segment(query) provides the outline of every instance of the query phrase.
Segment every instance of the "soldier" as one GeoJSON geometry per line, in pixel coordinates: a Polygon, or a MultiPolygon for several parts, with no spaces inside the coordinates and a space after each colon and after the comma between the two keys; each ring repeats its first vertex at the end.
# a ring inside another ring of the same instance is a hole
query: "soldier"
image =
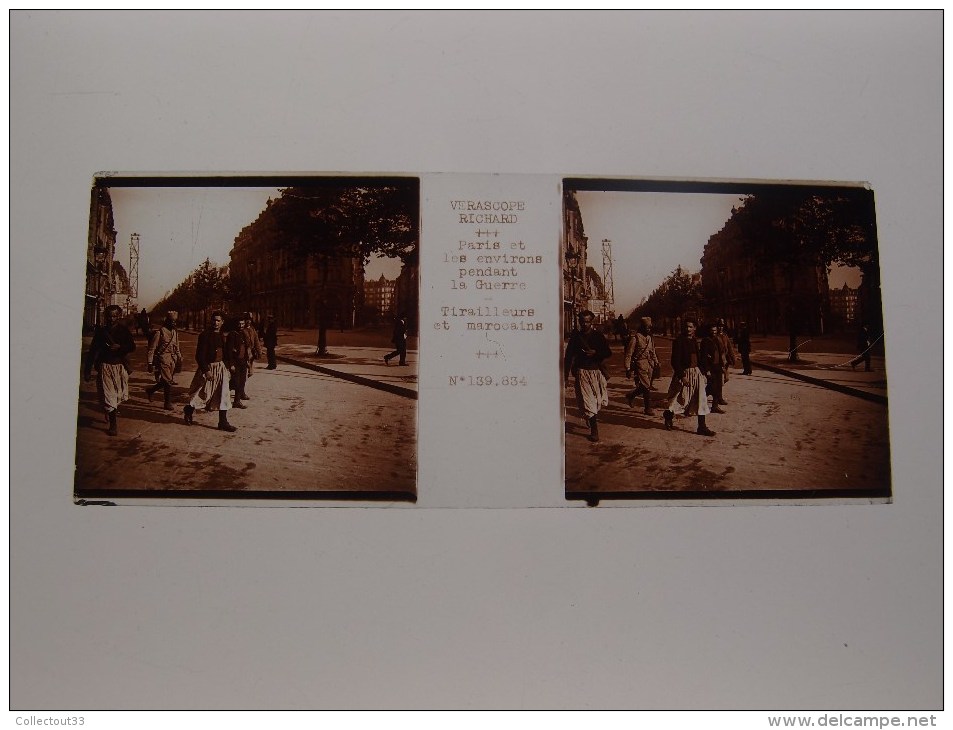
{"type": "Polygon", "coordinates": [[[246,351],[247,375],[245,383],[240,393],[236,392],[236,397],[242,400],[248,400],[251,398],[247,394],[247,379],[252,378],[254,363],[261,355],[261,341],[257,331],[253,324],[251,313],[247,311],[243,313],[244,326],[242,332],[245,339],[246,351]]]}
{"type": "Polygon", "coordinates": [[[132,334],[126,326],[119,321],[121,317],[121,308],[117,305],[109,305],[104,312],[105,324],[96,328],[84,365],[84,378],[88,383],[92,378],[92,368],[97,369],[97,391],[108,422],[108,434],[115,437],[118,433],[117,417],[119,404],[129,399],[128,377],[131,370],[127,356],[136,350],[132,334]]]}
{"type": "Polygon", "coordinates": [[[578,407],[582,411],[590,432],[588,439],[593,442],[599,442],[599,435],[597,417],[601,408],[608,405],[608,392],[604,361],[611,356],[611,350],[604,335],[593,328],[594,314],[586,309],[578,315],[580,330],[571,336],[566,348],[564,360],[565,377],[567,384],[571,373],[575,379],[575,389],[578,407]]]}
{"type": "Polygon", "coordinates": [[[697,434],[710,437],[716,434],[707,427],[706,416],[710,411],[705,393],[706,380],[699,367],[699,346],[696,337],[696,324],[694,319],[686,318],[682,323],[682,333],[672,344],[671,362],[673,369],[672,380],[667,394],[668,406],[663,415],[666,430],[672,430],[675,414],[696,415],[698,420],[697,434]]]}
{"type": "Polygon", "coordinates": [[[725,352],[719,336],[717,324],[713,323],[709,326],[708,332],[701,341],[699,349],[699,368],[707,380],[707,391],[712,397],[711,413],[724,413],[719,404],[723,402],[722,396],[723,376],[725,365],[725,352]]]}
{"type": "Polygon", "coordinates": [[[727,401],[723,397],[723,384],[728,382],[729,378],[729,367],[733,367],[736,362],[735,353],[732,344],[731,339],[727,333],[725,320],[720,318],[717,322],[717,339],[721,347],[723,358],[723,365],[721,375],[721,383],[719,387],[719,397],[717,401],[717,405],[727,405],[727,401]]]}
{"type": "Polygon", "coordinates": [[[145,387],[150,403],[154,394],[161,389],[164,394],[164,410],[173,410],[171,399],[171,388],[174,383],[174,375],[181,370],[182,359],[176,327],[178,315],[177,311],[168,311],[163,326],[152,335],[147,354],[147,370],[155,375],[156,385],[145,387]]]}
{"type": "Polygon", "coordinates": [[[248,352],[247,339],[245,333],[245,321],[242,314],[236,319],[230,320],[224,325],[226,348],[226,358],[231,374],[230,389],[235,391],[233,402],[233,408],[243,409],[247,407],[241,402],[248,376],[248,352]]]}
{"type": "Polygon", "coordinates": [[[654,415],[651,405],[651,392],[653,375],[659,364],[652,335],[652,320],[648,317],[642,317],[637,331],[629,340],[625,349],[624,361],[626,369],[626,377],[634,377],[634,387],[625,397],[630,408],[636,396],[642,394],[644,406],[643,412],[647,415],[654,415]]]}
{"type": "Polygon", "coordinates": [[[227,412],[232,406],[229,388],[230,373],[234,371],[234,366],[229,362],[225,336],[223,332],[224,317],[221,311],[213,312],[210,326],[199,335],[196,352],[196,358],[198,367],[190,387],[189,401],[184,410],[185,423],[192,426],[194,413],[197,409],[218,410],[219,414],[218,429],[229,432],[238,430],[227,421],[227,412]]]}

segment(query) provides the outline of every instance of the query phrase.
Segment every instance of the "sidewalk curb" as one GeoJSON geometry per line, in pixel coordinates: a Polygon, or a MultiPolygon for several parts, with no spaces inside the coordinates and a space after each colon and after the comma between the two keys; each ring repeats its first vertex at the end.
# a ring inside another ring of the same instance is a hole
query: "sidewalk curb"
{"type": "Polygon", "coordinates": [[[402,386],[382,382],[361,376],[356,375],[300,360],[284,355],[277,355],[276,359],[283,362],[338,378],[414,400],[418,400],[418,391],[402,386]]]}
{"type": "Polygon", "coordinates": [[[887,396],[835,383],[819,378],[812,377],[801,373],[751,359],[752,365],[762,369],[809,383],[886,406],[888,402],[887,396]]]}

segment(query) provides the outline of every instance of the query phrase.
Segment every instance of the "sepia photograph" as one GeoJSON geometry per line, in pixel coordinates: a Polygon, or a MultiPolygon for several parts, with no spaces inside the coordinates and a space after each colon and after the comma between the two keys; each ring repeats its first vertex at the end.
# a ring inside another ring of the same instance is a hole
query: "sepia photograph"
{"type": "Polygon", "coordinates": [[[91,190],[77,420],[74,498],[78,503],[133,497],[416,501],[419,262],[419,180],[415,177],[148,177],[105,175],[96,177],[91,190]]]}
{"type": "Polygon", "coordinates": [[[640,181],[577,178],[564,180],[562,266],[566,499],[597,505],[602,499],[853,498],[889,500],[891,492],[884,329],[873,190],[859,184],[640,181]]]}

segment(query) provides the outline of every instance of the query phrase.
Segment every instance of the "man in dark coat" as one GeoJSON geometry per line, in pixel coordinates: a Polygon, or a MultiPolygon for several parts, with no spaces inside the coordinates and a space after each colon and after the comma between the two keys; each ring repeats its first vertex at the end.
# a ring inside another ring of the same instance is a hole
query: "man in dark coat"
{"type": "Polygon", "coordinates": [[[254,372],[255,362],[261,355],[261,341],[258,336],[258,332],[253,325],[251,312],[243,312],[239,324],[239,333],[245,341],[245,360],[235,360],[235,408],[241,408],[241,401],[251,399],[248,393],[248,381],[254,372]]]}
{"type": "Polygon", "coordinates": [[[230,363],[226,337],[223,331],[224,317],[221,311],[212,312],[210,326],[199,335],[196,352],[197,369],[190,388],[189,401],[184,410],[186,425],[192,425],[195,410],[218,410],[219,416],[218,430],[230,432],[238,430],[227,421],[227,412],[232,406],[229,388],[229,378],[235,367],[230,363]]]}
{"type": "Polygon", "coordinates": [[[741,322],[739,328],[736,339],[738,352],[741,357],[743,369],[742,375],[752,375],[752,370],[750,357],[751,349],[751,345],[750,334],[746,322],[741,322]]]}
{"type": "Polygon", "coordinates": [[[93,367],[97,372],[97,391],[108,422],[108,435],[113,436],[118,434],[117,416],[119,404],[129,399],[129,382],[128,377],[131,370],[127,356],[136,350],[132,334],[126,326],[120,322],[121,308],[117,305],[110,305],[105,310],[104,315],[105,321],[104,325],[97,327],[84,363],[84,378],[87,382],[91,380],[93,367]]]}
{"type": "Polygon", "coordinates": [[[699,351],[699,368],[707,380],[707,389],[712,398],[711,413],[724,413],[719,405],[722,401],[723,372],[726,363],[724,349],[719,337],[717,324],[711,324],[708,329],[708,333],[701,340],[699,351]]]}
{"type": "Polygon", "coordinates": [[[150,317],[146,309],[144,307],[136,317],[137,328],[146,338],[150,338],[151,334],[151,326],[150,317]]]}
{"type": "Polygon", "coordinates": [[[707,427],[706,416],[711,412],[705,393],[706,380],[701,371],[701,361],[700,348],[696,335],[697,324],[693,318],[687,318],[682,322],[683,332],[672,344],[671,362],[673,370],[672,380],[667,394],[668,406],[663,413],[665,428],[671,431],[675,414],[697,415],[698,424],[696,433],[709,438],[716,434],[707,427]]]}
{"type": "Polygon", "coordinates": [[[242,402],[248,375],[248,363],[249,351],[247,339],[244,332],[245,321],[241,315],[237,319],[232,321],[227,327],[226,342],[226,361],[232,374],[230,385],[235,392],[233,407],[240,409],[248,408],[242,402]]]}
{"type": "Polygon", "coordinates": [[[572,334],[567,344],[564,359],[564,377],[568,384],[570,374],[574,376],[577,404],[590,430],[589,441],[599,442],[599,436],[597,416],[601,408],[608,405],[608,393],[604,361],[610,357],[612,353],[605,336],[593,328],[594,314],[586,309],[578,315],[580,329],[572,334]]]}
{"type": "Polygon", "coordinates": [[[276,348],[278,340],[277,325],[273,314],[267,315],[267,323],[264,329],[263,340],[266,349],[268,365],[266,369],[273,370],[277,368],[276,359],[276,348]]]}
{"type": "Polygon", "coordinates": [[[399,356],[399,365],[406,365],[407,349],[407,319],[402,313],[396,317],[392,336],[392,342],[395,346],[395,350],[383,357],[385,364],[389,364],[389,360],[399,356]]]}
{"type": "Polygon", "coordinates": [[[863,325],[858,333],[856,347],[859,352],[858,356],[850,361],[853,370],[861,362],[865,362],[865,372],[871,372],[871,352],[872,344],[868,326],[863,325]]]}
{"type": "Polygon", "coordinates": [[[728,382],[729,378],[729,368],[734,366],[736,362],[735,354],[731,339],[727,332],[725,320],[720,318],[717,322],[717,339],[721,347],[723,359],[721,393],[717,403],[721,405],[727,405],[727,401],[723,397],[723,384],[728,382]]]}

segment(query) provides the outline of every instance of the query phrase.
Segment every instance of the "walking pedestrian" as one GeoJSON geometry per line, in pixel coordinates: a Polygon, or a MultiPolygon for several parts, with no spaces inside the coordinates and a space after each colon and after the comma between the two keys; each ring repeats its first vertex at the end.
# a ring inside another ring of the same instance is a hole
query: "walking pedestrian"
{"type": "Polygon", "coordinates": [[[273,370],[277,368],[276,357],[276,348],[278,339],[277,328],[274,314],[268,314],[267,319],[267,323],[264,329],[263,340],[266,350],[268,364],[266,369],[273,370]]]}
{"type": "Polygon", "coordinates": [[[719,389],[721,394],[717,402],[721,405],[727,405],[727,401],[723,397],[723,385],[729,381],[729,368],[735,366],[736,360],[734,349],[726,328],[726,324],[724,319],[718,319],[717,324],[717,339],[720,345],[722,351],[723,363],[721,375],[722,384],[719,389]]]}
{"type": "Polygon", "coordinates": [[[181,371],[182,361],[182,356],[179,344],[177,329],[178,311],[168,311],[163,324],[151,337],[147,354],[147,370],[154,375],[155,384],[145,388],[150,403],[155,393],[162,389],[164,396],[163,410],[173,410],[171,399],[171,392],[175,374],[181,371]]]}
{"type": "Polygon", "coordinates": [[[623,315],[619,314],[618,318],[614,321],[613,330],[616,341],[622,341],[623,343],[627,343],[630,334],[628,325],[623,315]]]}
{"type": "Polygon", "coordinates": [[[871,372],[871,353],[872,343],[868,325],[863,325],[858,332],[856,345],[859,355],[850,361],[852,369],[856,369],[856,366],[861,362],[865,362],[865,372],[871,372]]]}
{"type": "Polygon", "coordinates": [[[244,332],[246,336],[246,341],[249,351],[249,361],[248,366],[249,378],[253,375],[254,363],[260,359],[262,354],[261,349],[261,339],[258,330],[253,321],[251,313],[246,311],[244,314],[245,324],[244,332]]]}
{"type": "Polygon", "coordinates": [[[722,378],[725,366],[725,354],[722,342],[719,336],[717,324],[711,323],[705,336],[701,340],[699,348],[699,368],[707,380],[706,392],[712,396],[711,413],[725,413],[719,406],[723,402],[722,393],[723,382],[722,378]]]}
{"type": "Polygon", "coordinates": [[[137,330],[141,332],[144,337],[151,340],[151,326],[150,317],[146,309],[144,307],[136,317],[136,322],[137,330]]]}
{"type": "Polygon", "coordinates": [[[403,366],[407,364],[406,360],[407,354],[407,319],[403,314],[399,314],[396,318],[392,335],[392,342],[396,349],[383,357],[385,364],[389,364],[390,358],[399,357],[399,365],[403,366]]]}
{"type": "Polygon", "coordinates": [[[711,437],[716,434],[706,426],[705,416],[710,412],[705,392],[706,380],[699,368],[699,345],[696,336],[697,325],[694,319],[686,318],[682,325],[682,334],[673,341],[671,361],[673,372],[672,380],[667,395],[668,405],[663,414],[666,429],[672,430],[675,415],[697,415],[698,421],[697,434],[711,437]]]}
{"type": "Polygon", "coordinates": [[[626,371],[626,377],[633,377],[635,387],[625,396],[630,408],[635,398],[641,394],[644,406],[643,410],[646,415],[654,415],[651,405],[650,397],[654,372],[659,365],[652,334],[652,321],[650,317],[641,317],[639,325],[634,335],[630,337],[625,349],[624,360],[626,371]]]}
{"type": "Polygon", "coordinates": [[[224,316],[221,311],[214,311],[212,315],[210,326],[199,335],[196,352],[197,369],[190,386],[189,401],[184,410],[185,421],[186,425],[192,425],[195,411],[201,409],[208,411],[217,410],[219,414],[218,429],[231,433],[238,429],[227,421],[227,412],[232,406],[229,388],[230,376],[235,367],[229,362],[225,336],[223,332],[224,316]]]}
{"type": "Polygon", "coordinates": [[[129,375],[132,369],[127,358],[136,348],[132,333],[121,321],[121,308],[117,305],[109,305],[104,312],[104,324],[96,328],[84,364],[84,378],[87,383],[92,379],[92,371],[95,367],[97,374],[97,392],[108,423],[108,434],[115,437],[118,433],[118,410],[120,403],[129,400],[129,375]]]}
{"type": "Polygon", "coordinates": [[[226,354],[225,360],[229,367],[231,376],[229,386],[229,390],[234,390],[235,394],[232,403],[234,408],[241,409],[248,408],[242,402],[241,396],[243,395],[248,375],[248,354],[247,341],[244,334],[244,318],[240,315],[239,318],[227,320],[222,329],[225,334],[226,354]]]}
{"type": "Polygon", "coordinates": [[[742,374],[752,376],[752,370],[750,357],[751,349],[751,343],[749,330],[746,322],[741,321],[737,335],[737,350],[741,357],[743,369],[742,374]]]}
{"type": "Polygon", "coordinates": [[[597,416],[601,408],[608,405],[608,393],[604,362],[613,354],[604,335],[594,329],[593,324],[595,316],[591,311],[585,310],[578,315],[580,330],[572,334],[567,345],[564,358],[564,371],[567,384],[570,374],[574,375],[577,404],[590,430],[588,439],[593,442],[599,442],[599,436],[597,416]]]}

